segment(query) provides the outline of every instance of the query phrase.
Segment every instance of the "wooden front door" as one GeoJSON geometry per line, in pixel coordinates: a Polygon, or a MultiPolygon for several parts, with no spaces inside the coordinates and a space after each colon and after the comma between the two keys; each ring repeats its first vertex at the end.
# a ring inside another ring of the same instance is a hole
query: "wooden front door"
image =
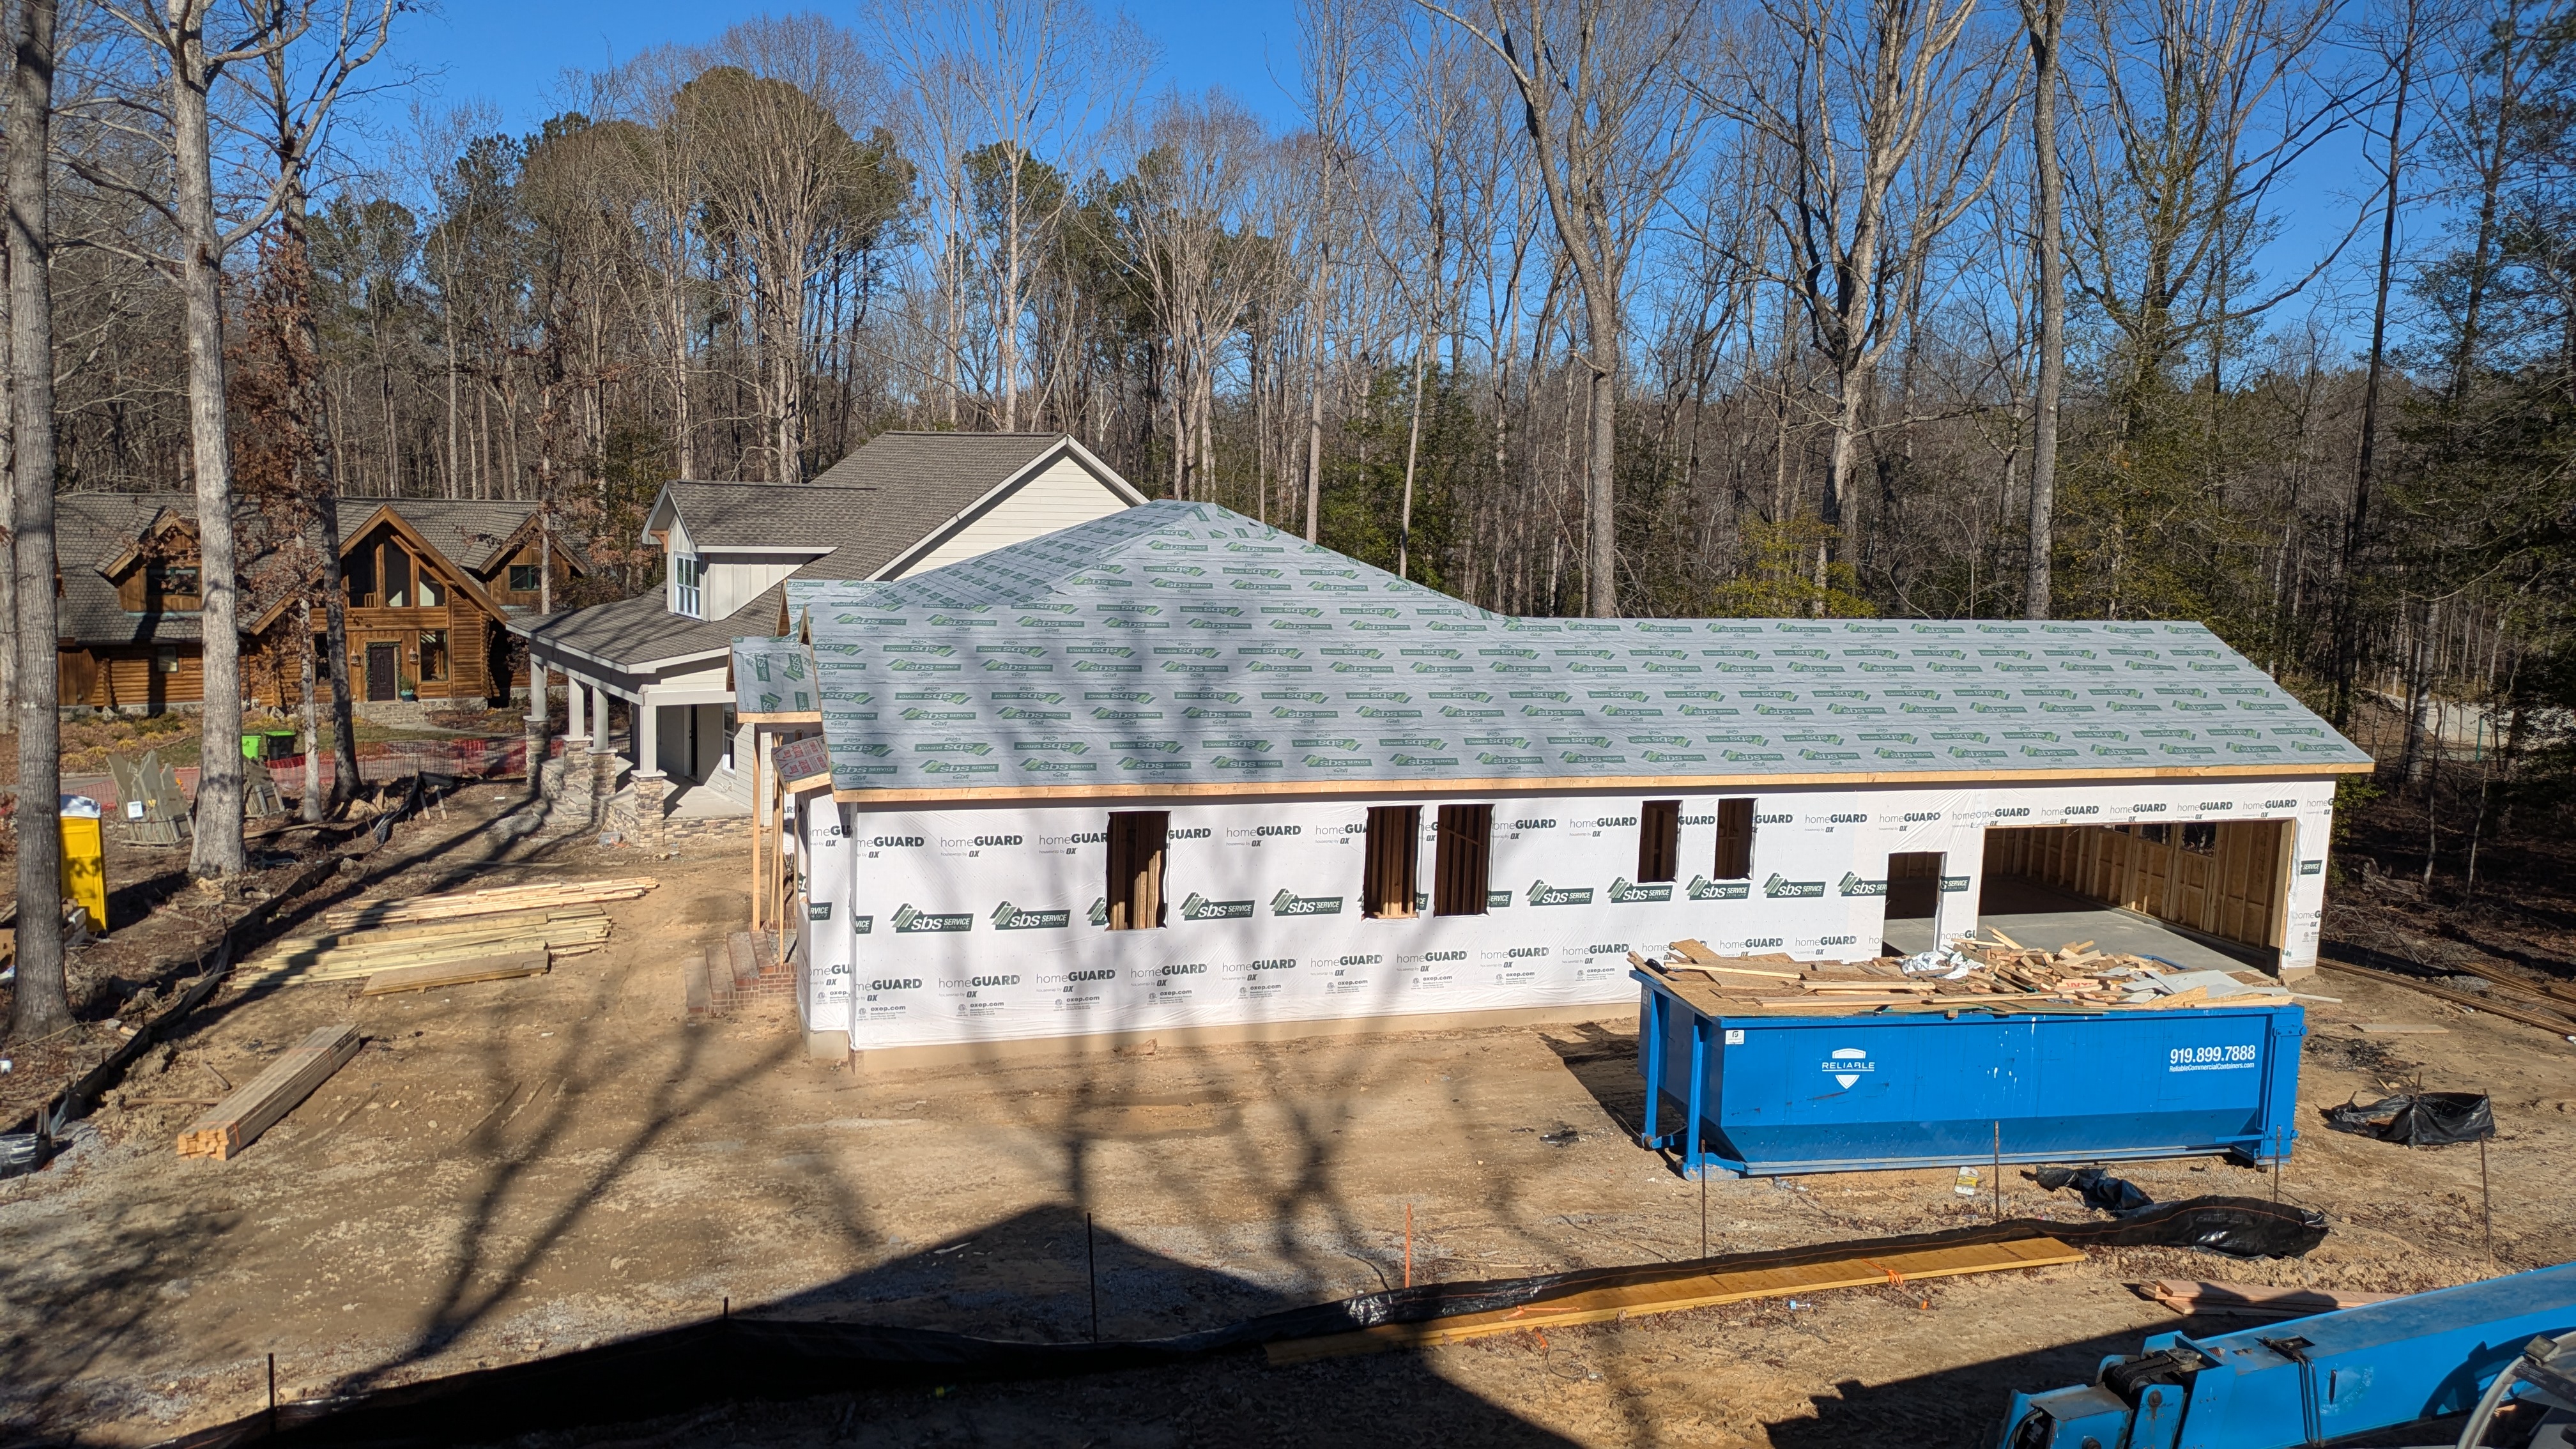
{"type": "Polygon", "coordinates": [[[369,643],[366,648],[366,698],[370,701],[391,701],[397,699],[397,646],[392,643],[369,643]]]}

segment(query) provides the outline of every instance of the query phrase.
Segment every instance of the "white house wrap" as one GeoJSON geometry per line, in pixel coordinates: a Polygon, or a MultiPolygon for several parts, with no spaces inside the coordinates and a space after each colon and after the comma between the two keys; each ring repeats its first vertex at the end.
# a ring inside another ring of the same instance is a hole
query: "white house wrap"
{"type": "MultiPolygon", "coordinates": [[[[1724,951],[1854,960],[1878,953],[1893,857],[1937,883],[1937,931],[1971,930],[1993,829],[2153,824],[2155,852],[2233,832],[2235,890],[2261,920],[2227,929],[2296,971],[2313,962],[2335,777],[2369,761],[2199,624],[1868,620],[1536,620],[1490,614],[1212,506],[1157,502],[895,583],[789,582],[793,639],[737,641],[734,680],[754,719],[819,723],[830,783],[811,776],[794,818],[809,1026],[847,1029],[856,1049],[1193,1027],[1601,1005],[1633,999],[1625,955],[1695,936],[1724,951]],[[1481,866],[1481,909],[1418,883],[1409,908],[1377,886],[1382,915],[1363,914],[1371,806],[1418,806],[1415,881],[1442,879],[1444,849],[1481,866]],[[1111,816],[1166,813],[1154,867],[1162,924],[1113,930],[1111,816]],[[1439,806],[1489,805],[1489,834],[1444,840],[1439,806]]],[[[2059,834],[2051,860],[2096,859],[2059,834]]]]}

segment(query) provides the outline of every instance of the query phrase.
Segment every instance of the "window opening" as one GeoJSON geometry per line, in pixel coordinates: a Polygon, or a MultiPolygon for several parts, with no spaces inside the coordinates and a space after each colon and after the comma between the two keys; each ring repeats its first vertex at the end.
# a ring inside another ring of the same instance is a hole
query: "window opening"
{"type": "Polygon", "coordinates": [[[514,563],[508,566],[508,588],[511,592],[531,593],[540,591],[538,565],[514,563]]]}
{"type": "Polygon", "coordinates": [[[1640,817],[1638,859],[1636,879],[1640,882],[1670,882],[1676,879],[1679,854],[1680,800],[1650,800],[1643,802],[1640,817]]]}
{"type": "Polygon", "coordinates": [[[1107,833],[1107,928],[1113,930],[1151,929],[1163,925],[1163,874],[1169,816],[1167,811],[1112,812],[1107,833]]]}
{"type": "Polygon", "coordinates": [[[2218,835],[2218,826],[2213,823],[2186,823],[2181,826],[2181,846],[2184,851],[2205,856],[2214,854],[2218,835]]]}
{"type": "Polygon", "coordinates": [[[1486,804],[1439,806],[1433,908],[1436,916],[1482,915],[1489,907],[1490,850],[1492,805],[1486,804]]]}
{"type": "Polygon", "coordinates": [[[1716,846],[1712,876],[1718,880],[1750,880],[1752,873],[1755,799],[1739,798],[1718,801],[1716,846]]]}
{"type": "Polygon", "coordinates": [[[1417,915],[1416,888],[1420,807],[1371,807],[1367,814],[1362,907],[1364,915],[1371,918],[1410,918],[1417,915]]]}
{"type": "Polygon", "coordinates": [[[677,603],[677,612],[692,618],[702,618],[702,568],[698,558],[680,554],[673,561],[677,603]]]}
{"type": "Polygon", "coordinates": [[[385,607],[398,608],[410,606],[412,561],[400,548],[388,544],[384,551],[385,607]]]}
{"type": "Polygon", "coordinates": [[[426,630],[419,633],[420,678],[425,682],[446,681],[449,677],[449,656],[446,630],[426,630]]]}

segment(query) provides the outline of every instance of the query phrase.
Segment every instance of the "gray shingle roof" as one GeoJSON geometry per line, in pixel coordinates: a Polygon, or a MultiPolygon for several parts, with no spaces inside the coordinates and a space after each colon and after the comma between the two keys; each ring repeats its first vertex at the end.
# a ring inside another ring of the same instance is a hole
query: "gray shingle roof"
{"type": "MultiPolygon", "coordinates": [[[[795,580],[865,580],[917,546],[946,522],[1071,439],[1062,433],[979,434],[899,431],[881,434],[806,484],[682,481],[666,484],[663,498],[676,513],[693,546],[703,551],[802,547],[826,551],[791,574],[795,580]]],[[[733,638],[771,626],[779,606],[779,592],[772,588],[720,621],[696,621],[667,612],[657,595],[650,609],[609,604],[536,626],[530,634],[630,670],[726,648],[733,638]],[[590,621],[603,608],[620,611],[590,621]]]]}
{"type": "Polygon", "coordinates": [[[99,571],[137,542],[146,527],[166,508],[191,519],[196,515],[193,495],[177,494],[72,493],[56,498],[56,551],[63,583],[59,633],[81,645],[162,643],[199,640],[199,617],[194,614],[143,615],[125,612],[113,584],[99,571]]]}
{"type": "MultiPolygon", "coordinates": [[[[491,563],[495,551],[536,513],[534,502],[348,496],[340,501],[339,518],[343,530],[353,530],[379,508],[389,505],[429,543],[456,565],[478,573],[491,563]]],[[[587,564],[575,541],[559,525],[555,542],[586,568],[587,564]]]]}
{"type": "Polygon", "coordinates": [[[774,627],[780,604],[780,589],[773,586],[723,619],[697,620],[670,613],[660,589],[635,597],[543,618],[524,628],[529,637],[623,669],[641,669],[678,659],[724,652],[745,629],[774,627]]]}
{"type": "Polygon", "coordinates": [[[869,532],[868,516],[876,503],[873,489],[830,487],[819,484],[676,481],[666,485],[663,495],[678,515],[692,544],[703,550],[786,548],[836,549],[869,532]]]}
{"type": "MultiPolygon", "coordinates": [[[[2366,766],[2369,760],[2199,623],[1852,620],[1521,619],[1486,612],[1214,506],[1161,501],[888,584],[788,581],[790,615],[807,621],[835,787],[852,793],[1244,781],[1248,790],[1357,780],[1402,783],[1785,777],[2311,772],[2366,766]]],[[[776,652],[772,641],[746,641],[735,648],[737,679],[776,652]]]]}

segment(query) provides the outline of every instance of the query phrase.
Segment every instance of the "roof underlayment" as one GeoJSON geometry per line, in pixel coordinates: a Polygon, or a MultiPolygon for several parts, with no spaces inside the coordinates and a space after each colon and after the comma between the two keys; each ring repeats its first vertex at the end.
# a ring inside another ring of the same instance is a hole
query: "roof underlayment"
{"type": "Polygon", "coordinates": [[[735,641],[735,687],[746,714],[800,714],[819,706],[836,794],[858,800],[1097,794],[1238,794],[1472,783],[1490,790],[1649,780],[1665,783],[2341,772],[2369,759],[2199,623],[1716,619],[1523,619],[1487,612],[1213,505],[1153,502],[900,582],[788,581],[788,611],[807,639],[735,641]]]}

